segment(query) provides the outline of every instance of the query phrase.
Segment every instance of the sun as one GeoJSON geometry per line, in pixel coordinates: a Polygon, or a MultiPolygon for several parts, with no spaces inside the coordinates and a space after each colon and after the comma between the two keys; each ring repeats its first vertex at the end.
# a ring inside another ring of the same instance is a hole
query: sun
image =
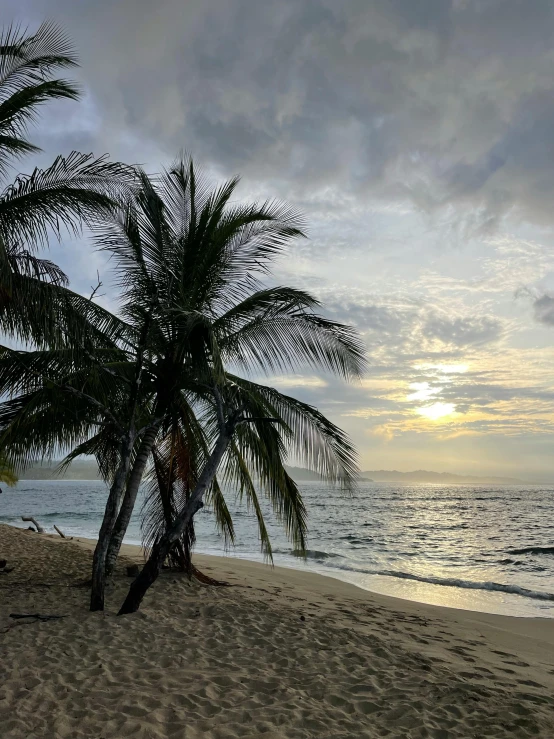
{"type": "Polygon", "coordinates": [[[455,414],[456,406],[451,403],[437,402],[433,404],[415,409],[417,413],[433,421],[455,414]]]}

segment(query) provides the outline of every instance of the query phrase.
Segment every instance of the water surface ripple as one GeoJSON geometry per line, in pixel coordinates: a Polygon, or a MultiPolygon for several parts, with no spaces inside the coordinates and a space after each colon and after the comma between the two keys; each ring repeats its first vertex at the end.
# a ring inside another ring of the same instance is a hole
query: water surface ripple
{"type": "MultiPolygon", "coordinates": [[[[309,549],[305,561],[294,551],[268,510],[268,523],[276,564],[318,571],[378,592],[441,605],[522,616],[554,617],[554,487],[363,483],[352,497],[322,483],[301,483],[309,517],[309,549]]],[[[23,526],[20,515],[33,515],[51,531],[54,523],[69,535],[96,536],[106,498],[106,488],[100,481],[21,481],[15,489],[4,488],[0,500],[0,522],[23,526]]],[[[261,559],[255,517],[230,493],[228,498],[235,522],[237,541],[229,554],[250,559],[261,559]]],[[[206,510],[199,514],[197,527],[198,551],[224,554],[224,540],[215,530],[213,514],[206,510]]],[[[140,543],[140,523],[137,511],[126,539],[131,543],[140,543]]]]}

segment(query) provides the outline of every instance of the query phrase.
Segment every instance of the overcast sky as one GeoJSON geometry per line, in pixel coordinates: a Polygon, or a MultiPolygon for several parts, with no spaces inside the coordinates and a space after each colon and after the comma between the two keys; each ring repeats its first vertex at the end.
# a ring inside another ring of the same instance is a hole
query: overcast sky
{"type": "MultiPolygon", "coordinates": [[[[359,447],[362,469],[429,469],[475,474],[506,474],[537,479],[554,477],[554,2],[548,0],[178,0],[2,0],[3,18],[35,26],[46,17],[61,23],[74,40],[83,65],[78,75],[86,92],[81,103],[54,103],[46,112],[35,140],[44,147],[47,159],[75,148],[141,164],[154,173],[185,149],[217,178],[240,173],[244,198],[280,197],[305,212],[311,240],[298,244],[276,268],[277,281],[309,289],[324,301],[328,314],[356,325],[367,343],[370,370],[364,382],[352,387],[311,373],[270,380],[318,406],[351,434],[359,447]]],[[[88,242],[66,242],[52,251],[78,290],[88,290],[97,266],[108,283],[109,269],[88,242]]]]}

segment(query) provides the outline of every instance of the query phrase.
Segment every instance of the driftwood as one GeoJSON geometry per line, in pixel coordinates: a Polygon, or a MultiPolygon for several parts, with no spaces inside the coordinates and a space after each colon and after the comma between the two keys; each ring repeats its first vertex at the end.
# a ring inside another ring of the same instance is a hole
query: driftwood
{"type": "Polygon", "coordinates": [[[65,618],[67,615],[28,614],[21,614],[13,613],[9,614],[10,618],[14,619],[14,623],[11,623],[4,629],[0,633],[7,633],[11,629],[23,625],[36,623],[38,621],[45,622],[51,620],[55,620],[65,618]]]}
{"type": "Polygon", "coordinates": [[[66,539],[67,538],[65,534],[55,525],[53,527],[60,536],[64,539],[66,539]]]}
{"type": "Polygon", "coordinates": [[[191,563],[191,575],[199,582],[207,585],[216,586],[229,586],[229,582],[215,579],[205,574],[199,570],[191,563]]]}
{"type": "Polygon", "coordinates": [[[32,618],[36,620],[44,621],[61,619],[66,617],[66,615],[49,615],[34,613],[36,614],[26,614],[12,613],[8,616],[13,619],[23,619],[32,618]]]}
{"type": "Polygon", "coordinates": [[[30,522],[34,524],[38,533],[45,533],[45,531],[43,527],[38,524],[34,517],[30,516],[22,516],[22,520],[25,522],[30,522]]]}

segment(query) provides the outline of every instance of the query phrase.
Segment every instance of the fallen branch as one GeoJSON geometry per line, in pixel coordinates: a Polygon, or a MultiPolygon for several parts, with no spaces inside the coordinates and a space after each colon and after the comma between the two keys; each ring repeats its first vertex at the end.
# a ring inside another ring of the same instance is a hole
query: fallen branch
{"type": "Polygon", "coordinates": [[[46,621],[51,620],[61,619],[67,616],[65,615],[55,615],[33,614],[24,614],[12,613],[8,616],[13,619],[21,619],[32,618],[36,620],[46,621]]]}
{"type": "Polygon", "coordinates": [[[53,527],[60,536],[64,539],[66,539],[67,538],[63,532],[55,525],[53,527]]]}
{"type": "Polygon", "coordinates": [[[38,533],[45,533],[45,531],[43,527],[38,524],[34,517],[30,516],[22,516],[22,520],[25,522],[30,522],[34,524],[38,533]]]}
{"type": "Polygon", "coordinates": [[[216,586],[229,586],[229,582],[215,579],[198,570],[195,566],[191,564],[191,575],[199,582],[207,585],[216,586]]]}

